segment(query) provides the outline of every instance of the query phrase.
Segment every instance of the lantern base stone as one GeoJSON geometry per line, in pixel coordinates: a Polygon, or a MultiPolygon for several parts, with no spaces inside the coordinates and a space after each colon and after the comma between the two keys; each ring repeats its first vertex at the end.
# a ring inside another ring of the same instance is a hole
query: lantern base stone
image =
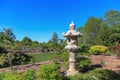
{"type": "Polygon", "coordinates": [[[73,76],[77,74],[78,74],[78,73],[77,69],[76,71],[71,71],[67,70],[66,75],[67,76],[73,76]]]}

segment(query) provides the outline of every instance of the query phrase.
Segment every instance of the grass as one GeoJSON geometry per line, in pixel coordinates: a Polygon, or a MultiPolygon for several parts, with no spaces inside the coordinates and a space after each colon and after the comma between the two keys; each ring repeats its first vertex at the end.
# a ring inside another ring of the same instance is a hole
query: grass
{"type": "Polygon", "coordinates": [[[47,60],[50,60],[58,57],[59,56],[55,53],[43,53],[39,54],[29,54],[30,57],[31,55],[34,59],[34,62],[39,62],[47,60]]]}

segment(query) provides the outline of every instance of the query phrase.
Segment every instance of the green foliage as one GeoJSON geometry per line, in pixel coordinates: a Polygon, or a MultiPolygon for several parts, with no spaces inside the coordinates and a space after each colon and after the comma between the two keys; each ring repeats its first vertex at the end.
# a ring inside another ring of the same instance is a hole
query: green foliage
{"type": "MultiPolygon", "coordinates": [[[[20,53],[16,53],[12,55],[12,64],[14,65],[23,64],[25,62],[29,62],[31,58],[31,57],[25,54],[20,53]]],[[[10,53],[5,53],[7,54],[4,53],[2,54],[0,54],[0,67],[5,67],[10,65],[10,53]]]]}
{"type": "Polygon", "coordinates": [[[65,61],[68,61],[69,57],[69,53],[66,51],[65,51],[61,54],[61,58],[65,61]]]}
{"type": "Polygon", "coordinates": [[[0,75],[0,80],[4,80],[2,79],[4,78],[9,75],[8,74],[7,72],[2,72],[0,75]]]}
{"type": "Polygon", "coordinates": [[[105,69],[94,69],[96,70],[90,71],[88,75],[90,76],[96,80],[120,80],[120,75],[116,73],[113,71],[105,69]]]}
{"type": "Polygon", "coordinates": [[[80,44],[80,51],[78,52],[84,52],[82,53],[87,52],[89,51],[91,45],[89,44],[80,44]]]}
{"type": "Polygon", "coordinates": [[[33,41],[32,44],[33,47],[35,48],[40,47],[39,42],[37,41],[33,41]]]}
{"type": "Polygon", "coordinates": [[[6,40],[11,41],[9,42],[14,42],[16,38],[14,34],[12,29],[10,28],[3,28],[4,31],[2,32],[3,34],[3,39],[6,40]]]}
{"type": "Polygon", "coordinates": [[[112,45],[111,39],[110,35],[111,37],[111,33],[113,36],[114,34],[112,34],[112,31],[111,27],[109,27],[105,25],[101,28],[101,31],[99,35],[99,43],[103,45],[108,46],[112,45]]]}
{"type": "Polygon", "coordinates": [[[114,10],[108,10],[110,11],[106,12],[105,17],[104,15],[105,19],[104,24],[107,24],[109,26],[118,26],[116,25],[120,24],[120,11],[114,10]]]}
{"type": "Polygon", "coordinates": [[[3,47],[7,50],[11,50],[13,48],[13,44],[14,44],[16,38],[11,28],[3,28],[3,31],[0,32],[0,44],[2,44],[2,48],[3,47]]]}
{"type": "Polygon", "coordinates": [[[10,54],[9,59],[9,61],[8,61],[10,65],[11,71],[12,69],[12,63],[13,53],[15,53],[16,49],[16,45],[14,44],[15,42],[16,37],[15,36],[11,28],[6,28],[8,29],[3,28],[3,31],[1,33],[2,37],[1,36],[0,38],[3,38],[1,39],[3,40],[0,39],[1,40],[0,43],[2,42],[4,46],[4,47],[8,52],[10,54]]]}
{"type": "Polygon", "coordinates": [[[112,46],[116,45],[120,43],[120,25],[114,26],[109,27],[109,26],[104,25],[101,30],[101,31],[99,35],[100,44],[107,46],[112,46]]]}
{"type": "Polygon", "coordinates": [[[38,74],[39,78],[45,80],[59,80],[60,79],[59,75],[60,77],[60,67],[58,65],[54,64],[46,64],[48,65],[43,65],[41,66],[39,71],[38,74]]]}
{"type": "Polygon", "coordinates": [[[31,59],[31,62],[33,66],[35,62],[35,56],[33,55],[31,59]]]}
{"type": "Polygon", "coordinates": [[[73,76],[68,77],[68,80],[95,80],[90,77],[81,73],[78,74],[73,76]]]}
{"type": "Polygon", "coordinates": [[[100,63],[101,66],[105,66],[105,61],[103,60],[101,60],[100,63]]]}
{"type": "Polygon", "coordinates": [[[10,54],[8,52],[7,54],[3,53],[4,54],[0,54],[0,67],[5,67],[10,65],[10,54]]]}
{"type": "Polygon", "coordinates": [[[78,61],[81,61],[78,63],[78,67],[81,71],[85,72],[88,71],[91,67],[91,60],[87,58],[82,58],[78,61]]]}
{"type": "Polygon", "coordinates": [[[98,35],[100,31],[102,20],[101,18],[91,17],[90,17],[85,25],[82,29],[83,34],[83,38],[82,36],[83,39],[79,39],[84,41],[81,41],[85,44],[93,44],[91,45],[97,44],[98,40],[98,35]]]}
{"type": "Polygon", "coordinates": [[[17,73],[10,73],[4,72],[0,74],[0,80],[21,80],[20,77],[21,76],[17,73]]]}
{"type": "Polygon", "coordinates": [[[12,56],[14,56],[13,59],[13,63],[14,65],[23,64],[30,61],[32,57],[26,54],[22,53],[16,53],[12,56]]]}
{"type": "Polygon", "coordinates": [[[106,13],[105,14],[104,19],[94,17],[90,17],[87,21],[85,25],[82,27],[80,27],[77,29],[83,33],[83,37],[79,38],[79,42],[84,44],[98,45],[113,46],[120,43],[120,11],[114,10],[110,10],[106,13]]]}
{"type": "Polygon", "coordinates": [[[56,32],[54,32],[50,41],[48,41],[47,46],[50,46],[48,47],[56,49],[58,45],[58,39],[59,41],[58,36],[56,32]]]}
{"type": "MultiPolygon", "coordinates": [[[[29,63],[35,64],[33,63],[47,60],[51,60],[60,56],[55,53],[43,53],[39,54],[41,53],[37,54],[29,54],[29,55],[21,53],[15,53],[14,55],[13,53],[12,61],[13,65],[17,65],[29,63]]],[[[11,64],[9,63],[10,61],[10,54],[6,53],[8,54],[0,54],[0,67],[7,67],[11,64]]]]}
{"type": "Polygon", "coordinates": [[[6,60],[5,54],[0,54],[0,66],[5,64],[6,60]]]}
{"type": "Polygon", "coordinates": [[[65,76],[67,77],[63,76],[60,76],[60,67],[56,64],[46,64],[48,65],[43,65],[41,66],[39,71],[38,72],[33,69],[27,71],[21,74],[15,72],[11,73],[3,72],[0,74],[0,80],[120,80],[120,75],[113,71],[105,69],[101,69],[100,67],[100,69],[96,69],[91,71],[86,74],[79,73],[73,76],[65,76]]]}
{"type": "Polygon", "coordinates": [[[119,41],[120,37],[119,38],[120,34],[120,11],[115,10],[112,10],[108,11],[105,15],[105,19],[103,23],[102,22],[103,25],[100,32],[99,37],[100,44],[107,46],[112,46],[120,43],[120,39],[119,41]]]}
{"type": "Polygon", "coordinates": [[[20,80],[35,80],[36,74],[35,76],[35,71],[36,70],[33,69],[29,70],[22,74],[22,79],[20,80]]]}
{"type": "Polygon", "coordinates": [[[58,36],[56,32],[54,32],[52,37],[51,40],[52,41],[55,43],[58,43],[58,36]]]}
{"type": "Polygon", "coordinates": [[[29,70],[20,75],[19,73],[13,72],[12,73],[2,72],[0,75],[0,80],[35,80],[35,74],[36,76],[35,71],[36,70],[30,69],[32,70],[29,70]]]}
{"type": "Polygon", "coordinates": [[[22,41],[21,40],[22,45],[29,46],[33,45],[32,44],[32,40],[28,37],[24,37],[22,41]]]}
{"type": "Polygon", "coordinates": [[[89,52],[92,54],[97,54],[106,53],[108,51],[108,47],[99,45],[95,45],[97,46],[91,46],[89,52]]]}
{"type": "Polygon", "coordinates": [[[7,52],[6,51],[4,47],[0,44],[0,54],[7,52]]]}

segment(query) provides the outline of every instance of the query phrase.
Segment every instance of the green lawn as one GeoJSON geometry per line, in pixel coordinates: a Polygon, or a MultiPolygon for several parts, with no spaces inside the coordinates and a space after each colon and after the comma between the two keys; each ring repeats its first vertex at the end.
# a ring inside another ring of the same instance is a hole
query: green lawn
{"type": "Polygon", "coordinates": [[[55,53],[42,53],[38,54],[30,54],[28,55],[34,57],[35,62],[38,62],[48,60],[53,59],[58,57],[59,56],[55,53]]]}

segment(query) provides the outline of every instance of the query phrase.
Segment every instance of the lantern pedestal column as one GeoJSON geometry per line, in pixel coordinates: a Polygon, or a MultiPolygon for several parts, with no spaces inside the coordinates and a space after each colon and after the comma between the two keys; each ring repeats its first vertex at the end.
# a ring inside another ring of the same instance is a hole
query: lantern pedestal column
{"type": "Polygon", "coordinates": [[[76,62],[75,58],[76,56],[74,52],[69,52],[69,69],[67,71],[67,75],[66,73],[67,76],[72,75],[74,75],[78,73],[77,69],[76,71],[75,62],[76,62]]]}

